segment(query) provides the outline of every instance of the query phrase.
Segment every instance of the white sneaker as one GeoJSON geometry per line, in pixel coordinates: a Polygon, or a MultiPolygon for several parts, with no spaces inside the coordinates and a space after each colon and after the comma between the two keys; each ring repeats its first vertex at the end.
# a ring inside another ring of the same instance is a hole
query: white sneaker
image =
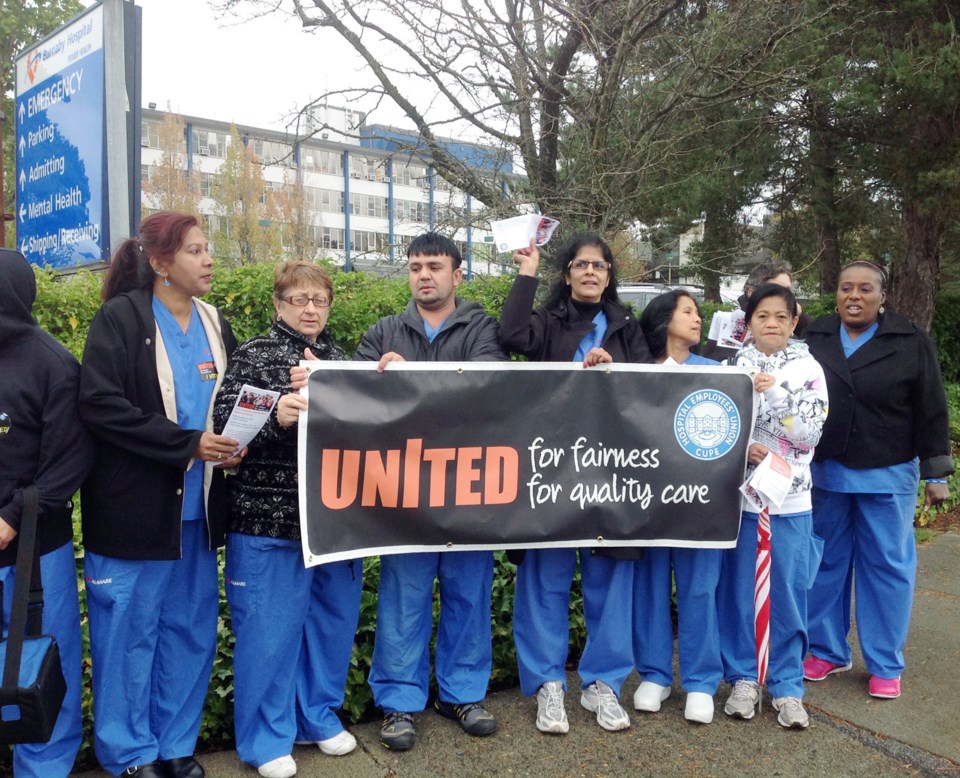
{"type": "Polygon", "coordinates": [[[778,723],[785,728],[795,728],[804,729],[809,726],[809,718],[800,698],[794,697],[772,698],[773,708],[778,711],[778,723]]]}
{"type": "Polygon", "coordinates": [[[657,684],[652,682],[645,681],[640,684],[635,693],[633,699],[634,708],[638,711],[653,712],[659,712],[662,702],[669,698],[671,691],[671,687],[657,684]]]}
{"type": "Polygon", "coordinates": [[[696,692],[689,692],[686,697],[684,716],[686,720],[697,723],[708,724],[712,722],[714,714],[714,703],[712,695],[706,693],[696,692]]]}
{"type": "Polygon", "coordinates": [[[598,724],[607,731],[617,731],[629,728],[630,724],[629,716],[620,704],[617,696],[608,685],[601,681],[597,681],[582,689],[581,705],[588,710],[597,714],[598,724]]]}
{"type": "Polygon", "coordinates": [[[536,725],[539,731],[552,734],[566,734],[569,730],[569,725],[564,706],[564,692],[562,683],[558,681],[552,681],[543,683],[537,693],[537,701],[538,707],[536,725]]]}
{"type": "Polygon", "coordinates": [[[725,704],[724,710],[727,715],[747,720],[752,719],[755,714],[755,710],[760,697],[760,689],[758,683],[748,680],[742,679],[735,682],[733,689],[725,704]]]}
{"type": "Polygon", "coordinates": [[[339,756],[347,754],[351,752],[356,748],[357,742],[354,736],[345,729],[336,735],[330,738],[315,742],[323,754],[334,756],[339,756]]]}
{"type": "Polygon", "coordinates": [[[258,769],[258,774],[264,778],[290,778],[297,773],[297,766],[292,756],[287,755],[270,761],[262,765],[258,769]]]}

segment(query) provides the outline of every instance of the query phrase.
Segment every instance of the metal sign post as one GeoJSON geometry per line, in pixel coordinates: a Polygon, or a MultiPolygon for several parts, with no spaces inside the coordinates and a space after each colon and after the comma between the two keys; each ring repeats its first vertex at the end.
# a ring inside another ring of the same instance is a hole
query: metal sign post
{"type": "Polygon", "coordinates": [[[139,174],[134,182],[131,176],[130,150],[139,135],[139,126],[130,131],[138,117],[139,86],[138,15],[134,4],[120,0],[103,0],[23,53],[16,61],[15,138],[18,249],[33,263],[64,271],[109,260],[111,244],[132,233],[137,221],[133,205],[139,205],[139,174]]]}

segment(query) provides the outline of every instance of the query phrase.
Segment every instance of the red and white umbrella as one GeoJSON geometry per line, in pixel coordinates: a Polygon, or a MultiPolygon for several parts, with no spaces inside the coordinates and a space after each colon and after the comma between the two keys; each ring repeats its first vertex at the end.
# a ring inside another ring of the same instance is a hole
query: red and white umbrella
{"type": "Polygon", "coordinates": [[[757,666],[757,680],[762,690],[768,672],[770,645],[770,598],[772,557],[771,544],[772,532],[770,516],[770,505],[780,506],[789,490],[792,479],[792,469],[789,463],[779,455],[769,452],[740,489],[748,501],[758,512],[756,560],[755,564],[754,617],[757,666]]]}
{"type": "Polygon", "coordinates": [[[769,663],[770,635],[770,587],[771,565],[771,527],[769,505],[760,510],[757,528],[757,550],[756,555],[754,601],[756,652],[758,676],[757,680],[761,690],[765,682],[769,663]]]}

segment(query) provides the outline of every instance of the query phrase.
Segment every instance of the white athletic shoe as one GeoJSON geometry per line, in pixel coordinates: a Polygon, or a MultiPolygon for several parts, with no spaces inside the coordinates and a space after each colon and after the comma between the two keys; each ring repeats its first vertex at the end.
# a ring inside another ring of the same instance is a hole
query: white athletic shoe
{"type": "Polygon", "coordinates": [[[537,693],[537,699],[538,707],[536,725],[539,731],[550,734],[566,734],[569,730],[569,725],[564,706],[564,690],[561,682],[557,681],[543,683],[537,693]]]}
{"type": "Polygon", "coordinates": [[[662,685],[652,682],[645,681],[640,684],[635,693],[633,699],[634,708],[638,711],[651,712],[658,712],[661,708],[661,703],[670,697],[671,691],[671,687],[662,685]]]}
{"type": "Polygon", "coordinates": [[[684,717],[689,721],[704,724],[708,724],[712,722],[714,714],[714,705],[713,696],[706,693],[696,692],[689,692],[686,697],[684,717]]]}
{"type": "Polygon", "coordinates": [[[315,742],[323,754],[334,756],[340,756],[345,755],[353,751],[357,747],[357,742],[354,736],[345,729],[336,735],[330,738],[315,742]]]}
{"type": "Polygon", "coordinates": [[[297,772],[297,766],[292,756],[286,755],[270,761],[262,765],[258,769],[258,774],[264,778],[292,778],[297,772]]]}
{"type": "Polygon", "coordinates": [[[601,681],[597,681],[582,689],[581,702],[582,706],[588,710],[597,714],[598,724],[607,731],[617,731],[629,728],[630,724],[629,716],[620,704],[617,696],[608,685],[601,681]]]}

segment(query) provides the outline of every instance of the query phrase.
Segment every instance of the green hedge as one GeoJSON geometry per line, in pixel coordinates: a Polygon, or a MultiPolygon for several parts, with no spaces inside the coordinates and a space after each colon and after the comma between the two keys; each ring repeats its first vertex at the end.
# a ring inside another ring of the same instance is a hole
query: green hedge
{"type": "MultiPolygon", "coordinates": [[[[406,279],[380,279],[360,273],[332,271],[335,299],[328,326],[332,334],[350,354],[367,328],[382,316],[400,311],[410,298],[406,279]]],[[[100,277],[87,272],[61,278],[38,270],[38,293],[34,311],[39,323],[80,358],[89,321],[99,307],[100,277]]],[[[269,329],[274,310],[271,303],[273,268],[268,264],[217,270],[213,289],[206,299],[223,309],[240,341],[269,329]]],[[[366,559],[360,620],[348,681],[344,715],[354,722],[372,714],[372,697],[366,681],[372,655],[375,626],[379,559],[366,559]]],[[[232,662],[233,640],[225,599],[221,592],[220,639],[200,735],[202,747],[216,747],[232,742],[232,662]]],[[[516,569],[498,552],[493,591],[491,616],[494,640],[494,666],[492,682],[495,688],[514,685],[518,677],[512,630],[513,588],[516,569]]],[[[955,382],[960,376],[960,346],[954,337],[960,318],[960,297],[939,299],[933,328],[946,378],[955,382]]],[[[513,279],[480,277],[459,287],[462,297],[480,302],[491,315],[498,316],[513,279]]],[[[90,694],[90,668],[83,583],[80,577],[85,654],[84,745],[77,766],[92,766],[94,762],[91,745],[92,705],[90,694]]],[[[578,585],[576,581],[571,601],[570,658],[578,656],[585,637],[578,585]]],[[[832,301],[824,297],[806,309],[825,312],[832,309],[832,301]]],[[[952,419],[959,419],[957,387],[951,387],[952,419]]],[[[704,305],[704,335],[713,312],[723,306],[704,305]]],[[[82,566],[82,548],[77,553],[82,566]]]]}

